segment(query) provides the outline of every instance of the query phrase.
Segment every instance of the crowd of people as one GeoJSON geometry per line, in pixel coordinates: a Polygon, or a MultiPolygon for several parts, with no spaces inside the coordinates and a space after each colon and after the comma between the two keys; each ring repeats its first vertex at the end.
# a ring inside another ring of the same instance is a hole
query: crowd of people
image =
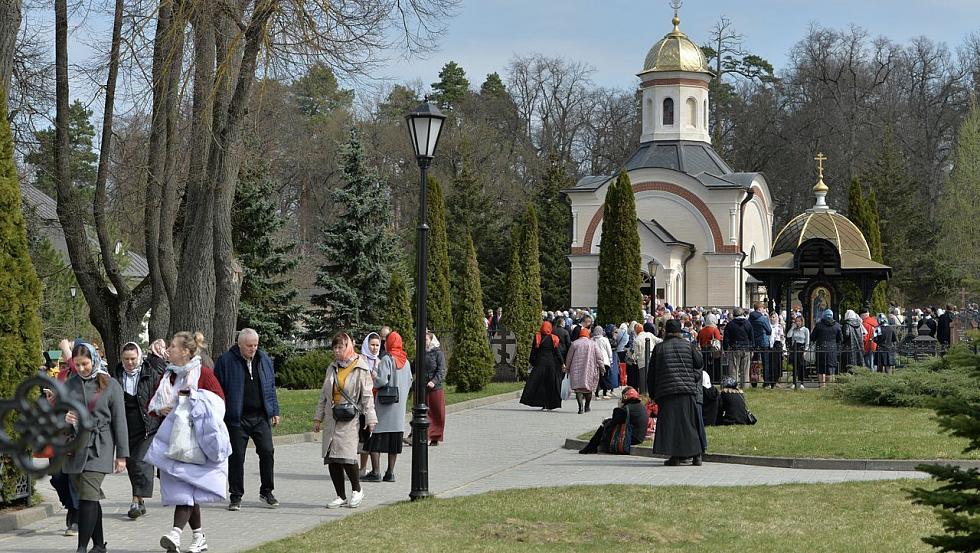
{"type": "MultiPolygon", "coordinates": [[[[85,407],[92,425],[79,429],[80,414],[72,410],[65,415],[68,423],[83,444],[52,477],[52,483],[67,511],[65,536],[77,536],[77,552],[107,552],[102,517],[103,481],[107,474],[127,471],[133,500],[126,515],[133,520],[147,514],[146,500],[152,497],[157,477],[162,504],[173,508],[173,525],[159,538],[159,545],[168,552],[180,552],[183,529],[191,527],[190,553],[199,553],[208,549],[200,505],[228,500],[228,511],[240,511],[245,494],[244,465],[248,442],[252,440],[259,460],[259,503],[265,507],[276,508],[272,429],[282,422],[271,357],[259,347],[259,334],[247,327],[239,332],[236,343],[212,362],[203,334],[177,331],[168,343],[156,339],[146,353],[133,341],[122,346],[119,366],[109,369],[96,345],[81,340],[61,342],[61,363],[44,368],[47,374],[64,382],[63,392],[85,407]]],[[[409,363],[399,333],[386,326],[365,336],[358,354],[353,337],[341,331],[332,338],[334,361],[326,368],[318,403],[312,407],[312,431],[322,433],[321,455],[337,494],[325,507],[358,507],[365,497],[360,482],[395,482],[395,465],[405,440],[405,408],[413,378],[425,378],[431,421],[427,441],[434,447],[444,440],[445,404],[442,386],[447,366],[436,335],[427,333],[425,364],[419,375],[409,363]],[[381,453],[388,454],[384,476],[379,473],[381,453]]],[[[54,402],[56,391],[45,389],[46,400],[54,402]]]]}

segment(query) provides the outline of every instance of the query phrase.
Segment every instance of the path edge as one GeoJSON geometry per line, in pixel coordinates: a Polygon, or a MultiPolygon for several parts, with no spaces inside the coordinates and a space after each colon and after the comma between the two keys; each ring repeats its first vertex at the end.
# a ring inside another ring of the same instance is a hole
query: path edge
{"type": "Polygon", "coordinates": [[[55,513],[55,504],[48,501],[44,501],[40,505],[17,510],[12,510],[8,512],[0,513],[0,532],[12,532],[41,521],[51,516],[55,513]]]}

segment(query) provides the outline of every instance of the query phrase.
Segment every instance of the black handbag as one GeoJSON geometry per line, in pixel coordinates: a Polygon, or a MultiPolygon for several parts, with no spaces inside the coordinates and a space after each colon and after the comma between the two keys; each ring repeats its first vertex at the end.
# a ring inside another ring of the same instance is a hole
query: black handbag
{"type": "Polygon", "coordinates": [[[350,421],[356,418],[359,414],[359,410],[355,403],[339,385],[339,372],[335,365],[335,378],[334,387],[339,391],[346,402],[332,407],[332,415],[335,421],[342,422],[350,421]]]}
{"type": "Polygon", "coordinates": [[[379,404],[387,405],[399,403],[399,389],[397,385],[393,384],[395,379],[395,372],[397,369],[393,362],[391,371],[386,385],[379,388],[377,391],[376,399],[379,404]]]}

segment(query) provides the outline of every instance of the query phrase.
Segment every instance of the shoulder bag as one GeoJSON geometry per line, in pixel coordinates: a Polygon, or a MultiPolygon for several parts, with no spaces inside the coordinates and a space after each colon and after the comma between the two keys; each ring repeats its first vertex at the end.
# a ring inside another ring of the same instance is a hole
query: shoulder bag
{"type": "MultiPolygon", "coordinates": [[[[346,403],[332,406],[332,415],[335,421],[342,422],[350,421],[356,418],[359,414],[359,410],[356,404],[347,394],[339,384],[339,372],[335,364],[334,368],[335,372],[335,379],[334,386],[336,390],[340,392],[346,403]]],[[[356,363],[356,358],[354,363],[356,363]]]]}
{"type": "Polygon", "coordinates": [[[387,383],[378,389],[376,397],[378,403],[385,405],[395,404],[399,403],[399,389],[395,382],[397,368],[393,360],[391,364],[391,369],[387,383]]]}

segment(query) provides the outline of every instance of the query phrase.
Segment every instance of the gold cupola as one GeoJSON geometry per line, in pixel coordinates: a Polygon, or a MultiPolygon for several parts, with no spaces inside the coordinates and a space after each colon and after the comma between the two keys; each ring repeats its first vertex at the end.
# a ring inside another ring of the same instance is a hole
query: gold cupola
{"type": "Polygon", "coordinates": [[[650,49],[645,59],[643,68],[639,75],[655,72],[692,72],[703,73],[714,76],[714,72],[709,69],[707,61],[700,47],[679,29],[680,20],[676,10],[672,19],[673,30],[667,34],[650,49]]]}

